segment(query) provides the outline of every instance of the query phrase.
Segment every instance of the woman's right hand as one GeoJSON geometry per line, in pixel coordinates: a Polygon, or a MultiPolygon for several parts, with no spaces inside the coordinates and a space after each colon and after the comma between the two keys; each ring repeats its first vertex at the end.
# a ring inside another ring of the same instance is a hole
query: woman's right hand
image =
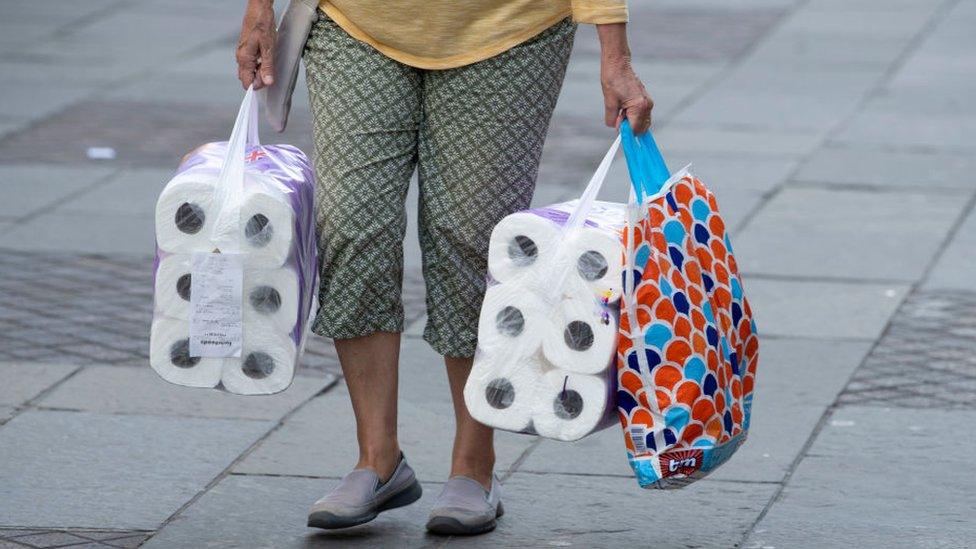
{"type": "Polygon", "coordinates": [[[246,9],[236,52],[239,78],[245,90],[253,84],[255,91],[273,83],[273,76],[274,50],[276,34],[275,18],[273,4],[273,0],[249,0],[246,9]]]}

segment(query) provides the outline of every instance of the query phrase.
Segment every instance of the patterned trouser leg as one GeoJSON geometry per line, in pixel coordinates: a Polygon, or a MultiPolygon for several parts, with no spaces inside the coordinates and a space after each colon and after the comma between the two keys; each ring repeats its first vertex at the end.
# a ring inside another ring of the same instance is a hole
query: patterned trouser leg
{"type": "Polygon", "coordinates": [[[403,330],[403,311],[400,297],[403,265],[402,241],[406,225],[404,201],[414,167],[418,166],[420,186],[420,235],[427,292],[428,323],[423,337],[444,356],[471,357],[476,347],[478,313],[485,288],[487,246],[492,228],[505,215],[529,207],[543,144],[566,69],[575,30],[573,22],[563,21],[532,39],[493,58],[464,67],[439,71],[421,70],[398,63],[351,37],[325,16],[320,16],[309,39],[305,54],[315,137],[321,265],[320,311],[312,327],[319,334],[339,339],[403,330]]]}

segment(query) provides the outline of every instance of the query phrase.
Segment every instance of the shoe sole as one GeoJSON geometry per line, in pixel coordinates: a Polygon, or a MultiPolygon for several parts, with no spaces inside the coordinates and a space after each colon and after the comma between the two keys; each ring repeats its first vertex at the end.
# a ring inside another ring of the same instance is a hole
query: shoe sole
{"type": "Polygon", "coordinates": [[[495,529],[497,525],[497,519],[503,516],[504,509],[500,501],[496,510],[495,518],[480,524],[471,525],[465,524],[452,517],[441,516],[433,517],[428,521],[426,527],[429,532],[440,535],[463,535],[467,536],[483,534],[491,531],[495,529]]]}
{"type": "Polygon", "coordinates": [[[347,528],[367,523],[373,520],[382,512],[408,505],[418,500],[422,495],[421,485],[416,480],[410,486],[384,502],[375,509],[361,515],[351,516],[341,516],[325,511],[320,511],[309,514],[307,526],[322,529],[336,529],[347,528]]]}

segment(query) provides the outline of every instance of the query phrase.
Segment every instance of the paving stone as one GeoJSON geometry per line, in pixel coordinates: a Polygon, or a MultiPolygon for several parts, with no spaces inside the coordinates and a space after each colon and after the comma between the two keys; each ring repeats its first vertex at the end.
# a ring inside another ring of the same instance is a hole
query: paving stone
{"type": "MultiPolygon", "coordinates": [[[[340,478],[354,467],[358,454],[354,419],[348,393],[344,385],[340,385],[302,407],[252,453],[234,468],[234,472],[256,474],[293,475],[340,478]]],[[[400,445],[420,479],[425,481],[442,482],[449,476],[454,427],[449,393],[445,385],[442,400],[427,407],[401,397],[399,405],[398,437],[400,445]]],[[[534,437],[509,433],[496,433],[495,447],[498,472],[507,470],[532,442],[534,437]]],[[[437,389],[428,389],[421,395],[416,395],[414,399],[436,400],[437,389]]]]}
{"type": "Polygon", "coordinates": [[[785,182],[796,168],[798,160],[726,156],[717,156],[683,153],[669,154],[666,160],[672,172],[690,164],[694,173],[714,192],[722,205],[722,200],[728,195],[741,192],[767,194],[785,182]]]}
{"type": "Polygon", "coordinates": [[[786,188],[769,200],[740,233],[735,242],[736,256],[744,272],[785,276],[916,281],[924,274],[947,234],[959,218],[967,195],[945,192],[936,195],[900,192],[892,193],[842,189],[786,188]]]}
{"type": "Polygon", "coordinates": [[[910,408],[931,408],[976,409],[976,292],[956,290],[915,291],[904,302],[885,333],[853,378],[840,398],[841,404],[856,404],[910,408]]]}
{"type": "Polygon", "coordinates": [[[786,337],[856,339],[874,340],[880,336],[888,321],[906,295],[909,286],[898,284],[888,284],[768,279],[746,277],[745,288],[761,335],[786,337]]]}
{"type": "Polygon", "coordinates": [[[971,152],[976,146],[976,115],[947,114],[939,116],[931,114],[917,114],[909,112],[891,112],[866,110],[860,113],[838,134],[831,139],[830,146],[852,146],[863,147],[867,146],[886,147],[909,150],[919,148],[926,150],[953,151],[962,153],[971,152]]]}
{"type": "Polygon", "coordinates": [[[32,166],[0,166],[0,217],[26,218],[45,208],[49,208],[64,200],[74,193],[79,193],[103,180],[112,173],[112,169],[96,167],[82,168],[69,168],[50,166],[30,165],[32,166]]]}
{"type": "Polygon", "coordinates": [[[968,547],[976,537],[976,527],[970,519],[971,511],[976,505],[976,487],[972,475],[962,474],[971,468],[970,457],[976,449],[971,437],[960,437],[959,425],[972,425],[976,418],[976,412],[862,407],[845,407],[837,410],[791,478],[787,488],[745,543],[743,547],[830,547],[849,546],[852,540],[874,547],[968,547]],[[908,462],[893,457],[893,440],[908,448],[924,448],[924,457],[908,462]]]}
{"type": "Polygon", "coordinates": [[[174,173],[174,169],[123,169],[114,174],[111,180],[76,197],[63,205],[61,211],[82,212],[95,214],[110,213],[149,216],[154,216],[156,202],[161,191],[174,173]]]}
{"type": "Polygon", "coordinates": [[[12,419],[17,412],[16,408],[12,406],[0,405],[0,425],[1,425],[12,419]]]}
{"type": "Polygon", "coordinates": [[[682,126],[669,126],[657,133],[658,144],[667,154],[676,153],[690,155],[700,154],[712,156],[717,155],[762,157],[797,158],[810,152],[818,146],[822,139],[820,132],[775,131],[714,128],[697,128],[682,126]]]}
{"type": "Polygon", "coordinates": [[[744,90],[722,86],[712,88],[674,118],[675,123],[689,125],[724,125],[742,128],[754,128],[780,130],[827,130],[835,126],[853,111],[867,91],[867,87],[857,90],[810,89],[803,92],[784,92],[780,90],[744,90]]]}
{"type": "Polygon", "coordinates": [[[914,190],[938,192],[946,188],[972,190],[976,189],[976,159],[968,155],[955,155],[916,151],[869,150],[852,148],[822,148],[806,160],[794,177],[795,180],[828,185],[866,185],[899,188],[906,187],[914,190]]]}
{"type": "MultiPolygon", "coordinates": [[[[759,368],[751,426],[748,441],[731,460],[711,475],[710,479],[757,482],[778,482],[782,480],[824,412],[835,400],[871,346],[869,342],[785,339],[767,339],[761,342],[759,368]]],[[[616,424],[606,430],[573,443],[543,440],[520,465],[518,471],[522,472],[597,475],[633,476],[626,459],[622,432],[616,424]]]]}
{"type": "Polygon", "coordinates": [[[277,420],[335,382],[336,376],[296,377],[291,387],[280,394],[259,397],[234,395],[212,390],[197,390],[167,383],[148,367],[138,368],[120,368],[109,366],[88,366],[37,403],[38,407],[78,410],[93,412],[221,418],[260,419],[277,420]]]}
{"type": "Polygon", "coordinates": [[[17,406],[25,403],[36,397],[42,392],[57,383],[77,370],[77,366],[65,364],[8,363],[0,363],[0,376],[4,380],[0,387],[0,405],[17,406]]]}
{"type": "Polygon", "coordinates": [[[974,290],[973,275],[976,271],[976,209],[970,211],[965,220],[953,236],[949,243],[942,251],[934,266],[924,282],[923,287],[927,289],[956,289],[966,291],[974,290]]]}
{"type": "MultiPolygon", "coordinates": [[[[797,69],[830,67],[839,68],[867,68],[886,67],[895,61],[899,52],[909,45],[910,36],[876,36],[865,33],[841,32],[796,32],[788,30],[781,30],[774,33],[756,47],[750,55],[750,62],[765,63],[773,70],[781,66],[787,66],[797,69]]],[[[843,17],[843,13],[838,13],[837,17],[843,17]]]]}
{"type": "Polygon", "coordinates": [[[0,516],[4,525],[154,529],[200,490],[274,424],[266,421],[105,415],[82,412],[36,411],[23,412],[0,429],[0,516]]]}
{"type": "Polygon", "coordinates": [[[147,216],[102,213],[98,214],[55,210],[18,225],[12,230],[0,235],[0,247],[29,251],[80,252],[94,254],[133,254],[146,255],[154,251],[155,239],[153,219],[147,216]]]}

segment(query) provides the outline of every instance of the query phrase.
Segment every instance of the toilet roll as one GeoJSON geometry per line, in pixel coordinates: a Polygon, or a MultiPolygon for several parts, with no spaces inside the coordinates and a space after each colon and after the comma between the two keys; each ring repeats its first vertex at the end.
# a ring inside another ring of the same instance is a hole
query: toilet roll
{"type": "Polygon", "coordinates": [[[604,305],[596,299],[585,294],[580,297],[565,297],[553,313],[542,340],[542,347],[545,358],[555,366],[573,372],[588,374],[596,374],[604,371],[610,366],[615,355],[618,331],[619,309],[613,305],[604,305]]]}
{"type": "Polygon", "coordinates": [[[558,234],[558,226],[551,220],[529,212],[519,212],[506,217],[494,227],[490,238],[488,258],[489,270],[492,278],[500,282],[514,281],[532,272],[533,268],[544,263],[551,256],[553,244],[558,234]]]}
{"type": "Polygon", "coordinates": [[[210,239],[213,224],[216,214],[213,204],[214,178],[202,174],[194,175],[191,171],[171,179],[162,192],[156,204],[155,217],[156,237],[159,248],[169,253],[188,253],[196,251],[210,251],[212,247],[210,239]]]}
{"type": "Polygon", "coordinates": [[[154,296],[154,309],[166,316],[181,320],[188,321],[190,312],[191,265],[191,256],[184,254],[173,254],[165,257],[161,260],[155,273],[154,296]]]}
{"type": "Polygon", "coordinates": [[[295,213],[287,198],[274,192],[273,188],[266,185],[250,185],[241,206],[240,221],[241,252],[247,253],[249,266],[265,268],[273,268],[282,266],[290,255],[294,240],[295,213]]]}
{"type": "Polygon", "coordinates": [[[223,368],[220,379],[225,389],[232,393],[245,395],[270,394],[282,391],[291,385],[298,355],[294,340],[288,335],[276,332],[270,323],[251,322],[245,325],[243,346],[241,357],[224,359],[223,368]]]}
{"type": "Polygon", "coordinates": [[[539,382],[532,412],[532,420],[535,431],[542,437],[566,441],[574,441],[613,424],[616,417],[614,413],[613,386],[608,375],[591,375],[574,373],[558,369],[554,369],[546,373],[539,382]]]}
{"type": "Polygon", "coordinates": [[[487,290],[483,301],[479,319],[478,340],[479,348],[487,352],[493,352],[498,349],[517,349],[517,354],[528,355],[538,349],[548,324],[548,312],[540,299],[516,283],[491,285],[487,290]]]}
{"type": "Polygon", "coordinates": [[[613,302],[619,299],[622,292],[623,246],[618,234],[595,229],[584,229],[576,234],[566,242],[571,255],[575,275],[597,296],[609,302],[613,302]]]}
{"type": "Polygon", "coordinates": [[[542,379],[542,364],[536,355],[525,357],[516,357],[511,353],[501,353],[493,355],[481,354],[476,356],[473,368],[464,389],[465,404],[473,418],[486,425],[501,429],[519,432],[527,431],[531,425],[531,418],[535,393],[542,379]]]}
{"type": "Polygon", "coordinates": [[[150,358],[150,366],[166,381],[176,384],[193,387],[216,387],[221,378],[223,359],[189,357],[189,322],[165,318],[156,318],[151,325],[150,358]]]}
{"type": "Polygon", "coordinates": [[[243,318],[246,326],[252,323],[269,323],[277,334],[290,334],[298,320],[301,297],[298,277],[294,269],[288,266],[270,270],[245,270],[243,285],[243,318]]]}

